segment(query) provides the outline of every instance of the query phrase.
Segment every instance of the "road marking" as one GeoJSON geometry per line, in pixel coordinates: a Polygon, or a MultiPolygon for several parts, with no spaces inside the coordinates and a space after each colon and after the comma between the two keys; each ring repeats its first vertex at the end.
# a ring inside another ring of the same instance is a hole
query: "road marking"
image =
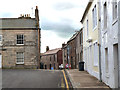
{"type": "Polygon", "coordinates": [[[67,81],[64,70],[62,70],[64,77],[66,85],[66,88],[69,90],[68,82],[67,81]]]}
{"type": "Polygon", "coordinates": [[[65,88],[65,85],[62,77],[61,82],[61,88],[65,88]]]}

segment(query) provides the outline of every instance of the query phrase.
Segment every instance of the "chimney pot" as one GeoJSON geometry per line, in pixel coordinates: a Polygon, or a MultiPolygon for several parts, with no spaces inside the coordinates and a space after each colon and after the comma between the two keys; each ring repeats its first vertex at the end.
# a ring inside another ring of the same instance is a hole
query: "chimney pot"
{"type": "Polygon", "coordinates": [[[36,6],[36,9],[38,9],[38,6],[36,6]]]}

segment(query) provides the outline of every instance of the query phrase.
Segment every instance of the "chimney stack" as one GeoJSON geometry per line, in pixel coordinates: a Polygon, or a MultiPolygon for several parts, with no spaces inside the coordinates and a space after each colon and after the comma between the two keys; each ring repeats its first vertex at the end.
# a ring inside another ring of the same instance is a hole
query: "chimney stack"
{"type": "Polygon", "coordinates": [[[49,51],[49,46],[46,46],[46,52],[49,51]]]}
{"type": "Polygon", "coordinates": [[[39,21],[39,15],[38,6],[36,6],[35,13],[35,17],[37,21],[38,23],[39,21]]]}

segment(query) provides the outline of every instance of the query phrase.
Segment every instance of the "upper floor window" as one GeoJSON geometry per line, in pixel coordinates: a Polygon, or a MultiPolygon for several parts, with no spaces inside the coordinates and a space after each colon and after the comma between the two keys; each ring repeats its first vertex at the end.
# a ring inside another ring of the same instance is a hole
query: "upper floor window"
{"type": "Polygon", "coordinates": [[[89,28],[88,19],[87,22],[87,38],[89,35],[89,28]]]}
{"type": "Polygon", "coordinates": [[[106,30],[107,26],[107,3],[105,1],[104,8],[104,27],[106,30]]]}
{"type": "Polygon", "coordinates": [[[0,35],[0,42],[2,42],[2,35],[0,35]]]}
{"type": "Polygon", "coordinates": [[[113,19],[114,21],[117,17],[117,1],[115,0],[111,3],[113,3],[113,9],[112,7],[113,11],[113,19]]]}
{"type": "Polygon", "coordinates": [[[80,34],[80,45],[84,44],[83,43],[82,31],[80,34]]]}
{"type": "Polygon", "coordinates": [[[24,44],[24,35],[17,35],[17,44],[24,44]]]}
{"type": "Polygon", "coordinates": [[[92,11],[93,23],[93,30],[97,25],[97,10],[96,5],[95,5],[92,11]]]}

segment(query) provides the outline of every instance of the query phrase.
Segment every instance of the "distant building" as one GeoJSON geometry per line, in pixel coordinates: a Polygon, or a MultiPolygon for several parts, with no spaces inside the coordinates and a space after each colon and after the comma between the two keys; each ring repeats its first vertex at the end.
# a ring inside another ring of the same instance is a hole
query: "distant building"
{"type": "Polygon", "coordinates": [[[76,69],[78,64],[76,61],[76,43],[75,39],[78,33],[77,31],[70,39],[69,41],[68,39],[67,46],[67,61],[70,66],[71,64],[71,69],[76,69]]]}
{"type": "Polygon", "coordinates": [[[63,64],[62,56],[62,52],[61,48],[56,48],[58,49],[51,49],[53,50],[46,49],[47,51],[41,55],[41,60],[40,64],[41,62],[40,66],[41,64],[41,69],[50,69],[54,68],[55,69],[59,69],[59,65],[63,64]]]}
{"type": "Polygon", "coordinates": [[[39,15],[38,8],[36,5],[35,14],[35,18],[31,18],[30,15],[22,15],[18,18],[0,18],[0,22],[2,22],[2,26],[0,26],[0,64],[2,68],[39,68],[40,56],[40,36],[39,19],[39,15]]]}
{"type": "Polygon", "coordinates": [[[76,68],[79,68],[79,62],[82,62],[83,60],[83,29],[80,29],[80,31],[77,31],[78,33],[75,40],[76,45],[75,43],[76,47],[76,54],[75,52],[76,56],[76,66],[77,64],[76,68]]]}
{"type": "Polygon", "coordinates": [[[62,52],[63,64],[63,65],[65,69],[65,65],[68,64],[67,59],[67,44],[63,43],[62,46],[62,52]]]}

